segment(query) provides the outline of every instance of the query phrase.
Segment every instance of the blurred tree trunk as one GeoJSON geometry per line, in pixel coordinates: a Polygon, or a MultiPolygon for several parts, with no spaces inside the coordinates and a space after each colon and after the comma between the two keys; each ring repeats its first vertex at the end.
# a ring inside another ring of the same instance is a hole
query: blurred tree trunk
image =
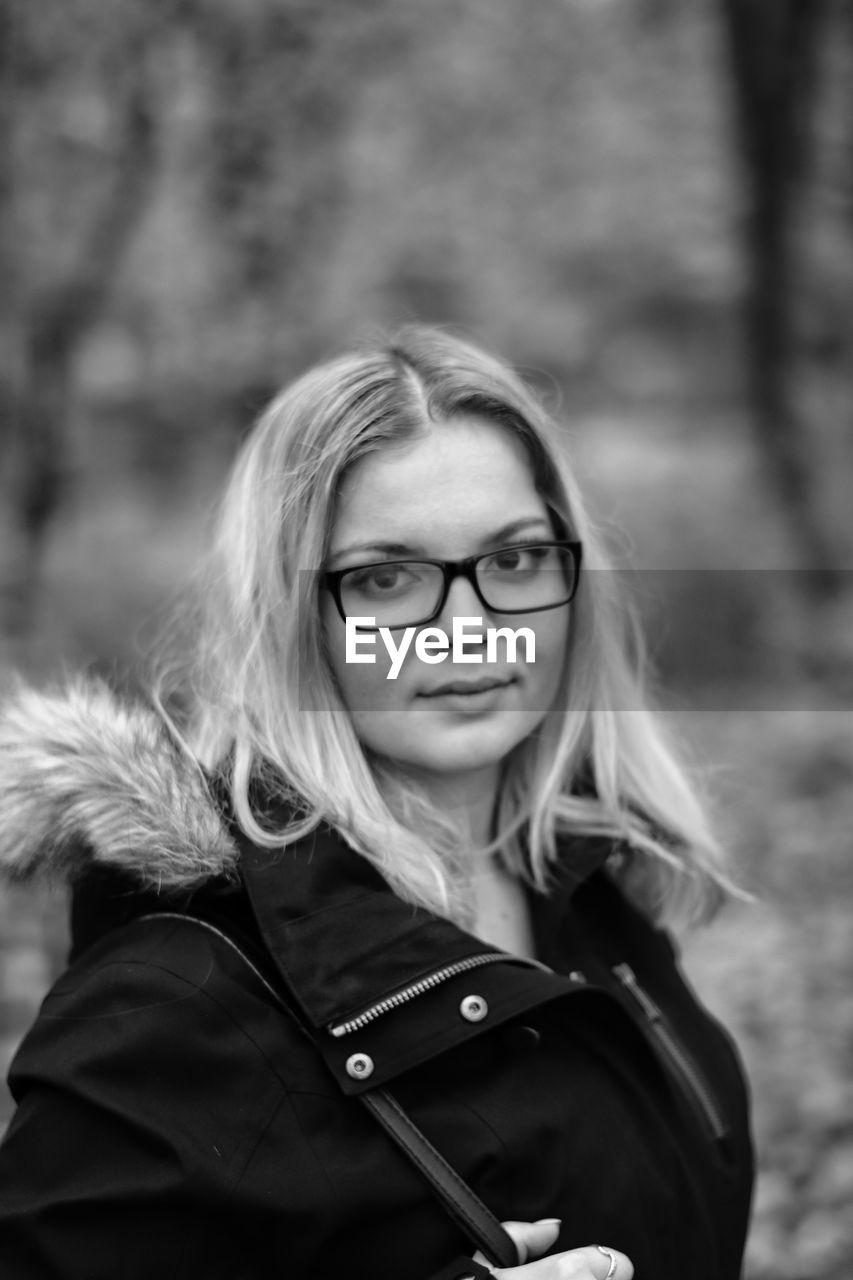
{"type": "Polygon", "coordinates": [[[15,646],[23,646],[31,632],[43,555],[50,523],[59,506],[67,470],[66,459],[75,359],[83,342],[104,311],[114,278],[144,209],[154,169],[155,131],[147,64],[148,50],[141,38],[129,42],[118,101],[113,105],[118,117],[117,144],[108,161],[112,167],[100,201],[82,235],[72,264],[63,278],[48,280],[36,291],[15,287],[15,229],[22,215],[13,186],[16,164],[13,112],[27,110],[27,87],[20,79],[13,32],[0,32],[8,38],[0,44],[7,51],[0,65],[0,96],[6,179],[0,187],[0,253],[5,279],[11,282],[2,319],[5,335],[11,338],[0,377],[3,428],[0,437],[0,511],[3,515],[0,554],[0,632],[15,646]]]}
{"type": "Polygon", "coordinates": [[[21,363],[16,320],[19,300],[19,283],[15,250],[16,230],[13,203],[13,134],[12,119],[15,106],[14,81],[13,16],[9,5],[0,3],[0,279],[3,283],[0,292],[0,623],[5,609],[7,567],[15,558],[13,522],[7,508],[13,492],[11,446],[17,414],[18,391],[21,378],[21,363]]]}
{"type": "Polygon", "coordinates": [[[722,0],[733,88],[737,140],[744,168],[748,198],[745,243],[748,275],[745,308],[749,392],[756,439],[767,466],[768,479],[800,549],[802,565],[816,571],[807,575],[807,594],[820,597],[832,594],[837,584],[835,545],[822,517],[814,449],[796,406],[796,347],[794,325],[796,278],[795,222],[807,178],[813,143],[808,124],[816,92],[817,58],[827,15],[827,0],[722,0]]]}

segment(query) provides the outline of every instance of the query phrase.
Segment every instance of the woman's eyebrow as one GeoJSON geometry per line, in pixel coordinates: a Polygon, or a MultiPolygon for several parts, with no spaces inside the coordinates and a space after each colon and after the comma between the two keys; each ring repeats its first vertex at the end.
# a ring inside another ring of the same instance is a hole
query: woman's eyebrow
{"type": "Polygon", "coordinates": [[[549,538],[553,536],[548,518],[542,514],[515,520],[503,526],[485,541],[489,544],[510,540],[533,527],[537,526],[547,529],[549,538]]]}
{"type": "Polygon", "coordinates": [[[362,543],[353,543],[334,551],[330,553],[330,562],[346,556],[358,553],[365,553],[406,557],[423,554],[422,549],[414,545],[395,542],[370,541],[362,543]]]}
{"type": "MultiPolygon", "coordinates": [[[[360,553],[375,555],[408,558],[423,556],[427,558],[433,558],[423,544],[376,540],[350,544],[335,551],[330,554],[330,564],[341,558],[360,553]]],[[[491,533],[481,540],[480,546],[486,548],[504,543],[537,526],[548,531],[548,537],[552,536],[547,517],[540,515],[515,520],[491,533]]]]}

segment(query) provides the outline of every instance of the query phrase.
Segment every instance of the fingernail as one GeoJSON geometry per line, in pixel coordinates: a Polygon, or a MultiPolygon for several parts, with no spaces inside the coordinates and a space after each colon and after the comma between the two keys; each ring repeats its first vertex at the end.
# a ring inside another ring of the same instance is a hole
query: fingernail
{"type": "Polygon", "coordinates": [[[552,1217],[538,1219],[535,1225],[556,1225],[560,1226],[562,1222],[562,1218],[552,1217]]]}

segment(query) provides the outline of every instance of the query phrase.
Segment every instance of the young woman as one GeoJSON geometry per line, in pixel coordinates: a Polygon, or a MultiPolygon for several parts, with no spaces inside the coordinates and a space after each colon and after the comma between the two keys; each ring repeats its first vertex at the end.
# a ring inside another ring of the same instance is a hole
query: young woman
{"type": "Polygon", "coordinates": [[[720,855],[685,771],[642,695],[605,562],[557,428],[520,378],[481,350],[434,330],[417,328],[309,371],[269,406],[235,464],[208,567],[193,676],[181,690],[186,716],[180,730],[164,711],[117,704],[103,688],[79,685],[64,695],[17,694],[0,722],[1,859],[13,877],[59,869],[75,881],[72,965],[50,993],[9,1074],[18,1109],[0,1153],[0,1246],[4,1280],[183,1276],[211,1280],[488,1276],[487,1254],[364,1103],[380,1095],[404,1113],[516,1241],[518,1260],[493,1272],[511,1279],[735,1280],[740,1274],[753,1174],[744,1081],[732,1044],[683,983],[666,929],[711,913],[728,886],[720,855]]]}

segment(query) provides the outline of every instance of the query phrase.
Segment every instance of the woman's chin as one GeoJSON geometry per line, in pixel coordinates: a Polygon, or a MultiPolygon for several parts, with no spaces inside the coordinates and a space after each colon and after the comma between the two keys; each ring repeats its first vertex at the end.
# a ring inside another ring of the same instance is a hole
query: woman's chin
{"type": "Polygon", "coordinates": [[[407,770],[444,775],[470,773],[493,767],[501,763],[534,729],[529,713],[516,712],[510,716],[491,717],[467,715],[457,716],[439,726],[434,724],[429,732],[425,731],[406,743],[398,742],[395,757],[407,770]]]}

